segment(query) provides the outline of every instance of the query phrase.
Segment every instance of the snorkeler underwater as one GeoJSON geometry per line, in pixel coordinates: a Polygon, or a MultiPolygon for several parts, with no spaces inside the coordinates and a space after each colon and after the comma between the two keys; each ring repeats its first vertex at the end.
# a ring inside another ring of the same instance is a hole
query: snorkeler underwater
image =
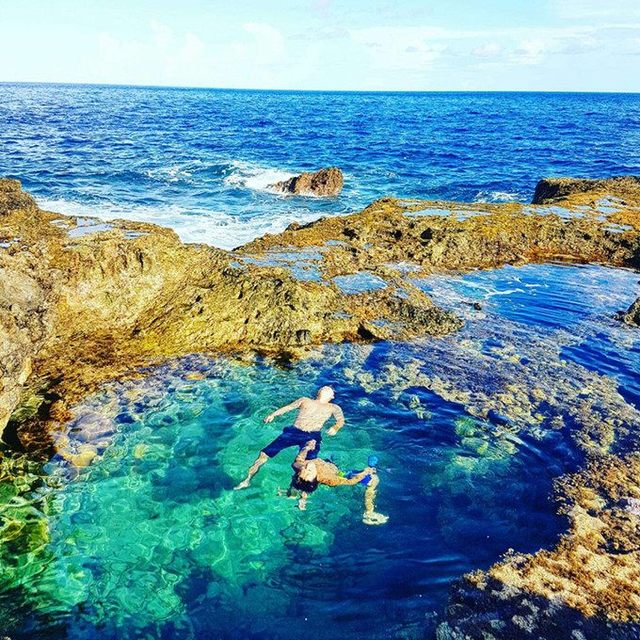
{"type": "Polygon", "coordinates": [[[242,2],[27,0],[4,3],[0,15],[0,332],[0,639],[19,640],[530,640],[638,640],[640,636],[640,73],[640,4],[629,0],[533,0],[527,3],[402,0],[246,0],[242,2]]]}

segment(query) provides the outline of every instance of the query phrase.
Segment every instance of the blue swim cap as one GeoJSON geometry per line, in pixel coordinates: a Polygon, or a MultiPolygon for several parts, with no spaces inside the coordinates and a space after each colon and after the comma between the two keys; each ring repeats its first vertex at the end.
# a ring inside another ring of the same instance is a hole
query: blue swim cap
{"type": "Polygon", "coordinates": [[[379,461],[378,457],[374,455],[370,455],[368,458],[368,466],[372,467],[376,467],[379,461]]]}

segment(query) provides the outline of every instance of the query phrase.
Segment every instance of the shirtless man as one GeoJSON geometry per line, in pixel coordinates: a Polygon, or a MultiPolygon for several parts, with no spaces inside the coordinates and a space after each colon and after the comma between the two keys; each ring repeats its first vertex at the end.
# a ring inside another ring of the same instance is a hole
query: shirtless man
{"type": "Polygon", "coordinates": [[[294,421],[293,426],[285,427],[280,435],[263,449],[249,470],[245,479],[236,486],[235,490],[244,489],[249,486],[252,478],[265,463],[284,449],[295,446],[302,450],[306,443],[313,439],[316,443],[314,450],[309,452],[308,459],[314,459],[318,455],[322,438],[321,430],[325,422],[333,417],[336,423],[326,431],[327,435],[334,436],[344,426],[344,417],[341,408],[331,402],[335,396],[333,389],[329,385],[320,388],[315,399],[303,397],[273,412],[264,419],[264,423],[270,423],[276,417],[297,409],[298,413],[294,421]]]}
{"type": "Polygon", "coordinates": [[[380,525],[388,522],[388,516],[375,512],[375,505],[376,489],[380,482],[375,467],[367,467],[361,471],[344,473],[333,463],[312,457],[317,443],[312,440],[305,445],[299,453],[293,464],[294,473],[291,483],[291,488],[299,492],[298,508],[302,511],[306,509],[307,500],[310,494],[315,491],[320,484],[332,487],[361,484],[365,485],[363,523],[370,525],[380,525]]]}

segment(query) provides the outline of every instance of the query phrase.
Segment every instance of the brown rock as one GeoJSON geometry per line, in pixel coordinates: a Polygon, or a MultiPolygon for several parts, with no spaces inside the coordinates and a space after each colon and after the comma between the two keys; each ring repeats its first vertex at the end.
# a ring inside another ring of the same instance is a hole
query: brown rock
{"type": "Polygon", "coordinates": [[[640,200],[640,176],[629,175],[603,179],[546,178],[539,181],[535,189],[532,204],[549,204],[579,194],[590,194],[594,196],[606,195],[624,199],[629,198],[636,201],[640,200]]]}
{"type": "Polygon", "coordinates": [[[619,222],[630,228],[622,233],[610,232],[599,211],[568,219],[517,204],[493,205],[379,200],[359,214],[328,218],[255,241],[231,253],[200,245],[183,245],[173,231],[149,224],[121,221],[91,225],[88,219],[77,234],[75,219],[41,211],[15,181],[0,181],[0,359],[2,366],[0,385],[0,430],[19,403],[46,396],[72,402],[107,379],[134,374],[138,366],[193,352],[250,352],[294,356],[314,344],[350,340],[407,339],[419,335],[442,335],[462,326],[453,314],[440,310],[425,294],[410,285],[392,265],[408,264],[419,273],[493,267],[504,264],[563,259],[580,262],[591,261],[634,267],[640,265],[640,238],[637,211],[621,212],[619,222]],[[303,263],[305,252],[321,256],[314,265],[320,279],[300,280],[280,261],[268,267],[277,251],[289,256],[298,249],[303,263]],[[366,272],[382,287],[349,296],[331,281],[331,277],[366,272]],[[451,209],[451,216],[441,215],[443,207],[451,209]],[[441,213],[429,216],[431,206],[441,213]]]}
{"type": "MultiPolygon", "coordinates": [[[[567,217],[531,206],[379,200],[360,213],[323,220],[255,241],[231,253],[200,245],[183,245],[173,231],[149,224],[119,221],[98,225],[85,222],[81,233],[68,234],[76,227],[76,219],[41,211],[15,181],[0,181],[0,433],[17,406],[34,441],[38,436],[40,403],[51,402],[49,419],[66,420],[66,406],[108,379],[136,375],[138,366],[193,352],[264,353],[294,358],[310,345],[350,340],[407,339],[419,335],[441,335],[461,327],[461,320],[437,307],[425,294],[399,275],[399,268],[411,267],[419,274],[563,259],[575,262],[595,261],[619,266],[640,267],[640,229],[638,177],[600,181],[577,181],[581,187],[541,188],[538,199],[562,197],[567,217]],[[306,254],[321,254],[316,266],[322,277],[318,281],[297,279],[286,266],[257,266],[258,259],[297,251],[297,267],[306,254]],[[345,295],[330,277],[367,272],[381,288],[345,295]],[[585,207],[585,200],[602,197],[610,186],[613,194],[633,204],[604,219],[597,207],[585,207]],[[578,217],[570,215],[574,203],[581,204],[578,217]],[[612,222],[625,228],[611,230],[612,222]]],[[[541,612],[558,603],[581,616],[623,623],[640,619],[638,516],[628,507],[640,498],[640,459],[637,454],[623,459],[607,455],[557,485],[570,528],[552,549],[529,556],[518,554],[469,579],[477,591],[497,593],[501,606],[520,593],[518,606],[529,607],[532,596],[541,612]]],[[[518,629],[551,619],[551,614],[527,619],[514,609],[518,629]]],[[[629,311],[637,318],[638,300],[629,311]]],[[[450,617],[451,630],[461,621],[450,617]]],[[[604,637],[598,629],[588,637],[604,637]]]]}
{"type": "Polygon", "coordinates": [[[604,221],[596,206],[588,212],[581,208],[574,217],[568,203],[565,217],[528,205],[406,201],[387,198],[374,202],[361,212],[350,215],[329,217],[280,234],[255,240],[240,250],[248,252],[259,252],[296,247],[319,247],[331,242],[331,248],[324,253],[324,271],[330,275],[368,271],[380,274],[386,264],[409,262],[427,272],[497,267],[507,264],[564,260],[570,262],[601,262],[619,266],[640,267],[640,215],[637,209],[626,208],[604,221]],[[629,227],[623,233],[612,232],[609,226],[614,223],[629,227]]]}
{"type": "MultiPolygon", "coordinates": [[[[440,334],[455,330],[461,324],[451,313],[436,308],[428,297],[416,290],[409,299],[395,298],[391,287],[361,295],[347,296],[329,282],[300,281],[286,268],[256,266],[249,255],[222,251],[205,245],[183,245],[173,231],[153,225],[121,221],[106,224],[86,218],[78,228],[75,219],[39,210],[16,182],[0,181],[0,241],[0,434],[17,407],[22,418],[48,417],[38,404],[46,399],[73,401],[108,379],[135,374],[137,366],[192,352],[255,352],[291,356],[312,345],[349,340],[375,340],[392,332],[366,333],[360,328],[373,321],[394,323],[393,336],[400,339],[427,333],[440,334]]],[[[57,410],[61,416],[65,407],[58,403],[57,410]]]]}
{"type": "Polygon", "coordinates": [[[624,314],[623,313],[621,319],[625,322],[632,325],[640,326],[640,296],[635,301],[624,314]]]}
{"type": "Polygon", "coordinates": [[[328,196],[338,196],[342,190],[344,182],[342,171],[339,168],[333,167],[324,168],[314,173],[306,172],[285,181],[279,182],[270,186],[273,188],[284,193],[303,195],[328,196]]]}

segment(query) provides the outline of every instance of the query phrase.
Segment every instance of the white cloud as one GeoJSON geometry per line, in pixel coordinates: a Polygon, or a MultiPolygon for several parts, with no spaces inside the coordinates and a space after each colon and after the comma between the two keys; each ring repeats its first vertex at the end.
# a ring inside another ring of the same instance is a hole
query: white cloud
{"type": "Polygon", "coordinates": [[[532,65],[540,63],[548,51],[548,44],[541,40],[537,39],[527,40],[522,41],[512,54],[511,59],[512,62],[528,65],[532,65]]]}
{"type": "Polygon", "coordinates": [[[243,41],[233,45],[237,54],[246,59],[249,59],[256,64],[268,65],[278,62],[284,57],[285,51],[285,41],[283,36],[279,30],[269,24],[263,23],[244,23],[242,29],[253,37],[250,42],[243,41]]]}
{"type": "Polygon", "coordinates": [[[490,42],[479,46],[474,49],[471,54],[479,58],[490,58],[494,59],[500,57],[503,52],[503,47],[499,44],[495,42],[490,42]]]}
{"type": "Polygon", "coordinates": [[[172,44],[174,40],[174,34],[172,29],[165,25],[154,20],[152,20],[150,24],[156,46],[162,49],[168,49],[172,44]]]}
{"type": "Polygon", "coordinates": [[[349,31],[352,41],[367,48],[371,61],[375,68],[382,69],[413,70],[418,71],[428,66],[440,57],[447,50],[447,45],[439,40],[445,32],[438,28],[382,27],[358,29],[349,31]]]}
{"type": "Polygon", "coordinates": [[[262,87],[418,89],[438,88],[526,86],[526,78],[575,77],[582,78],[597,60],[620,60],[638,52],[640,40],[640,22],[594,20],[590,23],[566,23],[553,26],[473,29],[442,28],[429,25],[400,27],[392,25],[352,28],[344,21],[318,24],[316,30],[294,31],[266,22],[247,22],[226,30],[222,36],[202,38],[200,33],[179,31],[159,22],[151,22],[146,32],[131,40],[116,38],[115,31],[101,34],[98,40],[99,60],[89,71],[99,70],[93,81],[175,85],[262,87]],[[535,67],[551,71],[542,75],[535,67]]]}
{"type": "Polygon", "coordinates": [[[177,34],[170,28],[153,20],[150,25],[150,31],[146,39],[127,41],[121,40],[108,33],[102,32],[98,37],[98,72],[101,76],[98,80],[104,82],[131,82],[129,74],[133,68],[138,76],[135,81],[147,84],[162,84],[181,83],[186,75],[193,83],[196,77],[193,73],[197,66],[199,74],[210,65],[205,46],[201,39],[194,33],[177,34]]]}
{"type": "Polygon", "coordinates": [[[578,21],[585,20],[593,21],[594,19],[603,20],[627,20],[640,19],[640,2],[637,0],[609,0],[605,2],[601,0],[551,0],[550,6],[554,14],[564,20],[578,21]]]}
{"type": "Polygon", "coordinates": [[[286,53],[285,39],[280,31],[267,23],[245,23],[226,41],[217,41],[207,45],[199,35],[193,32],[178,32],[165,24],[155,21],[151,21],[147,32],[132,40],[121,39],[108,32],[100,33],[97,39],[98,58],[93,81],[109,83],[168,84],[202,86],[266,86],[278,79],[269,68],[284,60],[286,53]]]}

